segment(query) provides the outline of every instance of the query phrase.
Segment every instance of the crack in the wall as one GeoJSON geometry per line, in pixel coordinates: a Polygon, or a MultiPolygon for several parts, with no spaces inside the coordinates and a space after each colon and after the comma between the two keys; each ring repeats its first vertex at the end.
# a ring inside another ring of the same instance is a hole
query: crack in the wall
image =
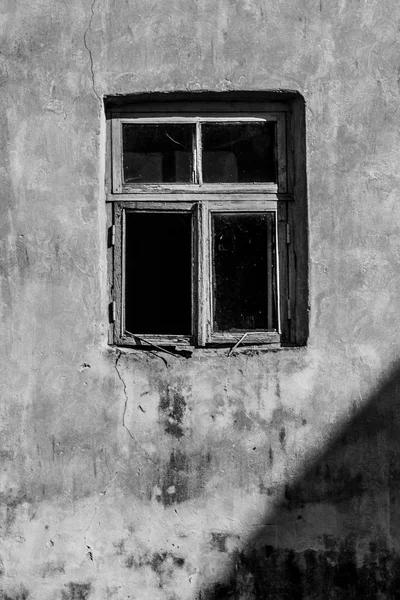
{"type": "Polygon", "coordinates": [[[97,513],[97,507],[95,507],[94,513],[90,522],[84,533],[84,538],[86,550],[86,555],[93,563],[94,561],[94,555],[92,547],[88,544],[87,535],[87,534],[89,530],[92,525],[97,513]]]}
{"type": "Polygon", "coordinates": [[[126,426],[125,421],[125,417],[127,409],[127,407],[129,399],[128,397],[126,384],[122,376],[118,367],[118,364],[122,354],[123,353],[119,352],[115,364],[115,368],[123,387],[124,396],[125,400],[123,413],[122,420],[123,427],[126,429],[131,438],[135,441],[135,439],[128,427],[126,426]]]}
{"type": "Polygon", "coordinates": [[[122,384],[123,388],[124,398],[125,398],[124,407],[122,418],[122,424],[128,433],[130,437],[144,457],[148,459],[155,467],[159,471],[155,461],[151,457],[145,449],[141,447],[126,424],[125,422],[125,418],[129,400],[127,391],[127,387],[123,377],[118,366],[122,353],[123,352],[119,351],[115,364],[115,369],[117,373],[118,377],[122,384]]]}
{"type": "Polygon", "coordinates": [[[94,65],[92,52],[87,43],[87,36],[91,29],[92,23],[94,16],[94,9],[96,0],[92,0],[91,9],[91,14],[88,26],[84,33],[83,39],[85,47],[89,55],[90,67],[93,91],[96,96],[102,105],[102,100],[97,91],[95,85],[95,80],[94,65]]]}

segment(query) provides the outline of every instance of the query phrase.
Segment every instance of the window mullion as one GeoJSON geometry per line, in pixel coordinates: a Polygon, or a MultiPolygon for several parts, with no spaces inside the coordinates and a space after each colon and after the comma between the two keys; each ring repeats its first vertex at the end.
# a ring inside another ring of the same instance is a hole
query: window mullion
{"type": "Polygon", "coordinates": [[[112,121],[112,191],[115,193],[122,193],[123,171],[123,164],[122,141],[122,129],[121,122],[118,118],[112,121]]]}
{"type": "Polygon", "coordinates": [[[209,232],[208,201],[200,201],[197,206],[197,267],[198,271],[197,284],[197,342],[199,346],[205,346],[209,340],[210,332],[210,323],[211,321],[209,300],[210,294],[209,240],[210,236],[209,232]]]}
{"type": "Polygon", "coordinates": [[[277,120],[277,171],[278,189],[281,194],[287,192],[287,167],[286,138],[286,124],[285,115],[281,114],[277,120]]]}
{"type": "Polygon", "coordinates": [[[287,235],[287,227],[288,219],[287,210],[289,202],[279,201],[277,208],[278,233],[277,244],[279,267],[278,276],[279,291],[280,327],[280,332],[285,342],[290,340],[290,333],[288,315],[289,283],[289,261],[288,259],[289,247],[287,235]]]}
{"type": "Polygon", "coordinates": [[[201,127],[201,123],[198,119],[196,122],[196,131],[195,135],[196,141],[196,149],[195,153],[196,167],[197,182],[199,185],[203,185],[202,162],[202,150],[201,127]]]}
{"type": "Polygon", "coordinates": [[[123,210],[119,204],[115,206],[114,213],[114,220],[116,227],[115,244],[113,248],[114,260],[113,259],[114,273],[114,282],[112,298],[111,297],[112,303],[115,302],[116,312],[114,320],[114,333],[117,339],[120,340],[123,333],[123,256],[124,252],[123,247],[123,210]]]}
{"type": "Polygon", "coordinates": [[[277,329],[279,334],[283,333],[282,332],[281,319],[281,293],[280,289],[281,285],[281,276],[280,263],[281,259],[280,252],[279,227],[279,203],[278,203],[276,212],[275,217],[275,229],[274,233],[275,237],[276,269],[276,275],[275,273],[276,281],[275,298],[277,309],[277,329]]]}

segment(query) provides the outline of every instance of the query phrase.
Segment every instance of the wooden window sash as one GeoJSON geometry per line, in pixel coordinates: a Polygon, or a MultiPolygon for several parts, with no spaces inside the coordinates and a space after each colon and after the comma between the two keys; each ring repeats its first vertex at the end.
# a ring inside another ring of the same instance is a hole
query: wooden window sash
{"type": "MultiPolygon", "coordinates": [[[[185,346],[192,345],[195,336],[193,311],[194,305],[194,291],[197,274],[194,268],[194,236],[192,231],[192,334],[149,334],[129,331],[125,329],[125,255],[125,218],[126,212],[145,212],[149,213],[176,212],[187,214],[193,213],[195,207],[193,203],[185,206],[173,207],[158,206],[151,202],[145,207],[142,203],[138,210],[133,203],[114,204],[115,239],[114,254],[114,291],[113,298],[116,307],[114,329],[114,343],[121,345],[136,346],[151,344],[162,346],[185,346]]],[[[196,225],[192,219],[192,229],[196,225]]]]}
{"type": "Polygon", "coordinates": [[[275,103],[249,104],[247,109],[242,102],[225,104],[208,103],[164,106],[160,113],[160,104],[127,107],[109,112],[108,130],[110,134],[107,139],[110,149],[108,191],[106,198],[109,214],[114,215],[115,231],[115,246],[109,249],[109,263],[112,274],[110,286],[110,300],[115,302],[115,322],[110,325],[111,343],[130,346],[154,344],[160,346],[185,346],[194,344],[201,347],[238,343],[245,330],[212,332],[212,280],[211,217],[213,212],[275,212],[277,330],[248,331],[242,345],[279,345],[294,338],[292,321],[288,312],[294,313],[294,281],[293,248],[288,246],[285,241],[289,207],[294,200],[293,189],[293,157],[288,136],[291,132],[292,122],[288,105],[275,103]],[[192,251],[192,335],[168,335],[140,334],[135,337],[123,330],[125,303],[124,285],[125,259],[123,218],[127,210],[153,212],[193,212],[192,251]],[[202,182],[202,146],[201,123],[264,122],[276,122],[276,148],[277,182],[253,183],[224,183],[206,184],[202,182]],[[124,123],[194,123],[196,127],[193,148],[193,183],[161,184],[123,184],[122,127],[124,123]]]}
{"type": "Polygon", "coordinates": [[[276,330],[249,330],[242,344],[277,344],[281,341],[282,303],[280,299],[280,291],[282,272],[280,261],[281,254],[278,213],[280,203],[276,200],[250,199],[239,202],[228,199],[191,201],[184,203],[178,203],[162,201],[125,201],[113,204],[115,229],[113,300],[116,304],[116,310],[114,328],[114,343],[121,345],[136,346],[151,344],[162,346],[180,346],[195,345],[201,347],[212,345],[236,343],[246,330],[212,332],[213,315],[212,272],[212,253],[211,218],[214,213],[240,213],[244,214],[273,212],[275,216],[277,328],[276,330]],[[163,335],[129,332],[124,329],[125,307],[124,277],[125,269],[125,215],[127,211],[155,213],[166,212],[192,213],[194,216],[192,238],[192,335],[168,334],[163,335]]]}
{"type": "Polygon", "coordinates": [[[118,194],[124,193],[129,194],[138,194],[159,192],[178,192],[185,193],[189,189],[194,192],[220,192],[222,188],[233,192],[268,192],[272,193],[277,192],[286,193],[287,189],[286,142],[286,121],[284,112],[266,113],[249,116],[243,115],[195,116],[162,116],[152,117],[140,115],[112,119],[112,192],[118,194]],[[203,184],[202,177],[202,147],[201,124],[212,122],[219,123],[276,122],[277,172],[277,182],[233,183],[223,183],[203,184]],[[166,183],[156,183],[128,184],[123,182],[123,161],[122,128],[123,124],[133,124],[187,123],[196,125],[193,153],[194,175],[192,184],[187,182],[170,184],[166,183]]]}
{"type": "Polygon", "coordinates": [[[210,203],[204,201],[203,208],[207,213],[205,232],[207,240],[206,264],[204,268],[204,272],[207,279],[207,285],[204,305],[207,309],[206,320],[208,324],[207,344],[234,344],[245,334],[247,335],[242,344],[278,344],[281,340],[281,316],[279,288],[279,251],[278,228],[278,207],[277,202],[254,201],[250,199],[239,204],[228,200],[210,203]],[[213,271],[212,266],[213,256],[211,219],[213,214],[222,213],[242,214],[261,213],[269,213],[274,213],[275,217],[276,291],[277,321],[277,328],[273,330],[250,330],[240,329],[232,331],[213,331],[213,278],[213,271]]]}

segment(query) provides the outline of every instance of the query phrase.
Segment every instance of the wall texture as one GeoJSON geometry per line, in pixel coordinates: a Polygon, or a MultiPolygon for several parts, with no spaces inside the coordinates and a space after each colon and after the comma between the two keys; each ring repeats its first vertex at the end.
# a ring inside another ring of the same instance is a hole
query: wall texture
{"type": "Polygon", "coordinates": [[[391,599],[400,598],[400,381],[399,377],[400,243],[399,165],[400,161],[399,4],[394,0],[96,0],[1,0],[0,5],[0,195],[1,404],[0,409],[0,600],[234,600],[391,599]],[[310,247],[310,337],[307,347],[263,353],[196,351],[190,359],[120,350],[107,346],[106,229],[104,193],[104,131],[103,96],[160,91],[280,90],[298,90],[306,100],[307,153],[310,247]]]}

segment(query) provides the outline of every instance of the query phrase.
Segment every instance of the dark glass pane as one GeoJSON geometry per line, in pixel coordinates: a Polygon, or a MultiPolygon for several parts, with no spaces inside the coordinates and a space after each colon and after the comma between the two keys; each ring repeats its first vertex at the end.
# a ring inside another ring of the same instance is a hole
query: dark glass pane
{"type": "Polygon", "coordinates": [[[138,213],[126,212],[125,231],[126,240],[125,283],[125,327],[129,332],[139,334],[191,334],[191,215],[164,213],[138,213]]]}
{"type": "Polygon", "coordinates": [[[274,152],[275,142],[275,124],[270,122],[259,122],[255,123],[233,123],[229,124],[215,123],[202,124],[203,164],[203,181],[207,183],[235,183],[258,182],[276,182],[276,176],[274,152]]]}
{"type": "Polygon", "coordinates": [[[219,331],[242,330],[277,329],[276,292],[275,213],[256,213],[254,214],[214,214],[213,219],[214,270],[214,329],[219,331]]]}
{"type": "Polygon", "coordinates": [[[123,162],[124,182],[133,184],[152,183],[191,182],[193,170],[193,155],[192,142],[195,129],[194,125],[186,124],[123,124],[123,162]]]}

